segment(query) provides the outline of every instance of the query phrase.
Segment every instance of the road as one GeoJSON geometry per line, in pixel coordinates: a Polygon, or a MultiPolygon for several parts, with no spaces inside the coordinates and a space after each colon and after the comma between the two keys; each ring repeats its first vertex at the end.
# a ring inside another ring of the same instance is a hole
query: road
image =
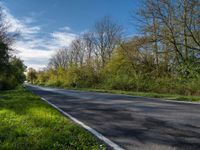
{"type": "Polygon", "coordinates": [[[29,90],[42,97],[77,119],[100,133],[124,149],[131,150],[196,150],[200,150],[200,105],[194,104],[179,103],[155,99],[144,98],[142,97],[113,94],[90,92],[52,88],[47,88],[30,85],[26,85],[29,90]]]}

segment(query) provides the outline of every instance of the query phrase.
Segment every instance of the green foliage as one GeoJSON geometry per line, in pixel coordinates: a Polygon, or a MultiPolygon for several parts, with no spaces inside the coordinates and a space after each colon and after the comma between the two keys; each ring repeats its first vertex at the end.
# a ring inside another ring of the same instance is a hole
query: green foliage
{"type": "MultiPolygon", "coordinates": [[[[113,30],[114,25],[110,25],[104,21],[94,27],[96,31],[90,30],[85,36],[81,36],[75,39],[68,48],[58,51],[50,60],[50,69],[44,71],[42,76],[47,76],[48,78],[37,82],[41,84],[64,87],[83,88],[98,88],[131,91],[137,92],[164,93],[187,95],[200,95],[200,73],[199,40],[200,34],[198,26],[199,26],[197,19],[199,15],[199,3],[196,1],[176,1],[172,3],[168,1],[149,0],[144,3],[143,7],[139,9],[137,15],[138,20],[143,20],[140,23],[140,28],[142,32],[128,40],[121,41],[115,33],[119,30],[113,30]]],[[[38,78],[40,78],[41,74],[37,74],[38,78]]]]}
{"type": "Polygon", "coordinates": [[[39,71],[36,75],[37,81],[36,79],[36,83],[40,85],[44,85],[44,83],[46,83],[49,79],[48,73],[44,71],[39,71]]]}
{"type": "Polygon", "coordinates": [[[39,97],[32,94],[23,88],[20,88],[16,90],[0,92],[0,149],[12,150],[15,149],[23,150],[27,149],[32,150],[57,149],[89,149],[94,150],[101,149],[105,149],[105,147],[100,147],[100,145],[93,136],[92,136],[78,126],[74,124],[70,121],[64,117],[57,111],[53,108],[41,100],[39,97]]]}
{"type": "Polygon", "coordinates": [[[32,82],[30,83],[34,83],[37,78],[36,74],[36,70],[32,68],[29,68],[27,74],[27,81],[32,82]]]}
{"type": "Polygon", "coordinates": [[[16,34],[10,33],[8,30],[9,26],[7,25],[9,24],[5,19],[1,6],[0,7],[0,91],[3,90],[12,89],[24,82],[25,78],[24,71],[25,71],[25,67],[22,61],[14,56],[12,56],[12,51],[13,51],[11,47],[13,41],[16,34]]]}
{"type": "Polygon", "coordinates": [[[0,90],[5,90],[12,89],[19,85],[20,84],[22,84],[24,82],[25,78],[24,72],[26,68],[23,63],[19,58],[13,57],[12,57],[7,65],[7,67],[0,75],[0,90]]]}
{"type": "Polygon", "coordinates": [[[82,67],[81,67],[79,71],[80,71],[78,75],[79,76],[78,79],[77,87],[96,87],[94,86],[100,82],[100,77],[98,73],[99,72],[96,72],[92,65],[87,65],[82,67]]]}
{"type": "Polygon", "coordinates": [[[91,64],[87,64],[89,65],[86,65],[79,67],[76,65],[72,65],[67,69],[60,67],[55,70],[56,69],[50,69],[47,71],[41,71],[37,73],[37,79],[35,83],[42,85],[52,86],[67,87],[94,87],[99,81],[100,80],[99,75],[91,64]]]}
{"type": "Polygon", "coordinates": [[[24,72],[26,68],[27,67],[23,64],[22,60],[18,59],[20,58],[13,57],[10,63],[11,65],[11,69],[14,74],[16,80],[19,84],[23,83],[25,79],[25,75],[24,72]]]}
{"type": "Polygon", "coordinates": [[[178,65],[176,70],[169,71],[165,69],[164,65],[162,64],[157,68],[153,65],[151,60],[149,60],[147,65],[143,64],[136,63],[127,58],[127,56],[123,54],[123,49],[118,48],[113,55],[110,61],[101,69],[97,70],[95,67],[94,63],[87,63],[82,66],[72,65],[67,69],[60,68],[56,70],[50,70],[37,73],[38,83],[43,85],[47,85],[63,87],[84,88],[98,88],[130,91],[141,92],[169,93],[173,94],[190,95],[200,95],[200,80],[199,65],[195,65],[191,63],[179,66],[178,65]]]}
{"type": "Polygon", "coordinates": [[[9,51],[10,51],[7,43],[2,40],[0,40],[0,73],[5,72],[5,70],[6,70],[9,63],[9,59],[10,55],[9,57],[9,51]]]}

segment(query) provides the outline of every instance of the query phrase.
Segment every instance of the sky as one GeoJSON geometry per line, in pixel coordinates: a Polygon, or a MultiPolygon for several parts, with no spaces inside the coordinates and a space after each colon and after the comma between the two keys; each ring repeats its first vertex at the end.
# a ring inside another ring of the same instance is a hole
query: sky
{"type": "Polygon", "coordinates": [[[131,36],[138,33],[132,22],[131,12],[136,10],[140,5],[139,0],[3,0],[0,4],[4,9],[3,10],[7,22],[9,22],[9,32],[13,32],[18,31],[21,35],[15,40],[17,41],[13,44],[13,48],[16,49],[16,55],[22,59],[27,67],[32,67],[38,70],[44,68],[48,63],[49,58],[60,48],[69,46],[70,42],[77,36],[86,31],[90,30],[93,26],[95,22],[101,19],[105,16],[109,16],[119,24],[123,26],[124,30],[124,36],[131,36]]]}

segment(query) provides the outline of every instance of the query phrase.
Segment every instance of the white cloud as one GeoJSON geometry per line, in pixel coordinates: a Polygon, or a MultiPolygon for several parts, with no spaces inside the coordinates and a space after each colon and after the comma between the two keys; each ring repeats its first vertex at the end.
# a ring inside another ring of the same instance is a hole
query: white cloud
{"type": "Polygon", "coordinates": [[[60,28],[61,31],[71,31],[71,28],[67,26],[60,28]]]}
{"type": "Polygon", "coordinates": [[[13,32],[20,31],[21,34],[24,35],[38,33],[40,31],[40,27],[38,26],[34,26],[30,27],[23,23],[24,22],[20,20],[15,18],[15,17],[10,14],[9,10],[5,7],[4,6],[3,12],[5,15],[5,21],[9,24],[9,28],[8,30],[9,32],[13,32]]]}
{"type": "Polygon", "coordinates": [[[71,42],[76,36],[75,34],[66,32],[55,32],[51,34],[55,42],[55,44],[59,45],[63,47],[70,44],[71,42]]]}
{"type": "Polygon", "coordinates": [[[16,41],[13,45],[13,49],[17,50],[17,54],[16,55],[20,57],[28,67],[32,67],[36,69],[40,69],[44,67],[48,64],[48,61],[51,56],[55,51],[56,50],[62,47],[68,46],[71,42],[76,36],[76,34],[72,33],[71,34],[71,29],[69,27],[65,27],[61,28],[54,32],[50,33],[46,33],[46,34],[42,32],[42,28],[39,26],[31,26],[30,23],[34,21],[32,19],[27,17],[23,17],[24,20],[20,20],[13,16],[5,6],[3,11],[5,15],[5,21],[9,23],[10,27],[9,28],[9,32],[14,32],[18,31],[21,35],[21,38],[16,41]]]}
{"type": "Polygon", "coordinates": [[[28,44],[24,44],[23,42],[18,42],[13,46],[14,48],[19,50],[19,53],[17,55],[21,57],[22,59],[26,61],[30,60],[45,59],[49,57],[53,52],[53,50],[49,50],[37,49],[34,47],[29,46],[28,44]]]}

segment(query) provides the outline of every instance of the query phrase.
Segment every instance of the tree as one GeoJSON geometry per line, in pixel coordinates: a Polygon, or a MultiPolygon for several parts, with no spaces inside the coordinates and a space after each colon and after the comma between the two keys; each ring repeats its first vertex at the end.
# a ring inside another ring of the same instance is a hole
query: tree
{"type": "Polygon", "coordinates": [[[84,46],[85,44],[85,51],[86,49],[85,54],[86,52],[85,56],[86,54],[86,60],[89,60],[89,62],[92,57],[94,53],[95,46],[93,42],[93,34],[90,32],[86,32],[88,33],[84,33],[82,38],[83,40],[84,46]]]}
{"type": "MultiPolygon", "coordinates": [[[[138,14],[141,21],[141,27],[143,30],[145,35],[152,38],[149,44],[152,44],[152,49],[154,53],[157,64],[158,64],[158,57],[162,58],[164,54],[164,58],[169,59],[169,56],[171,56],[171,60],[168,60],[168,63],[174,63],[175,65],[185,63],[189,60],[189,57],[194,57],[200,50],[199,46],[200,42],[200,26],[199,22],[200,6],[200,2],[197,0],[181,0],[177,1],[165,0],[160,1],[156,0],[145,0],[144,8],[141,8],[138,14]]],[[[162,61],[162,59],[159,60],[162,61]]]]}
{"type": "Polygon", "coordinates": [[[92,37],[92,41],[94,42],[95,48],[95,54],[98,56],[100,56],[102,62],[102,66],[104,66],[109,59],[110,59],[114,49],[119,45],[122,37],[122,27],[116,23],[109,17],[104,17],[103,19],[95,23],[94,30],[92,37]]]}
{"type": "Polygon", "coordinates": [[[25,67],[22,61],[14,56],[12,54],[13,49],[11,47],[15,39],[16,33],[12,34],[13,33],[8,32],[8,26],[4,19],[4,15],[1,6],[0,8],[0,90],[4,90],[14,88],[18,85],[24,82],[24,73],[25,67]]]}
{"type": "Polygon", "coordinates": [[[36,70],[32,68],[28,68],[27,76],[27,80],[32,83],[34,83],[34,82],[37,78],[37,74],[36,70]]]}
{"type": "Polygon", "coordinates": [[[16,57],[11,57],[9,60],[8,65],[7,63],[6,73],[5,71],[1,74],[0,75],[0,90],[5,90],[12,89],[19,85],[23,83],[25,79],[25,75],[24,72],[26,68],[26,67],[23,63],[23,61],[16,57]]]}
{"type": "Polygon", "coordinates": [[[13,40],[13,36],[7,32],[8,26],[5,22],[3,15],[4,15],[2,11],[2,9],[0,6],[0,73],[4,73],[8,70],[7,69],[9,62],[10,55],[11,49],[11,45],[13,40]]]}
{"type": "Polygon", "coordinates": [[[79,37],[74,40],[72,42],[70,46],[71,58],[72,56],[73,62],[74,64],[82,66],[84,62],[85,56],[84,58],[85,54],[85,46],[86,46],[82,38],[83,37],[79,37]]]}
{"type": "Polygon", "coordinates": [[[12,57],[10,62],[11,66],[11,71],[15,77],[16,83],[17,84],[22,84],[25,80],[25,75],[24,73],[26,69],[26,67],[21,59],[20,59],[15,56],[16,57],[12,57]]]}
{"type": "Polygon", "coordinates": [[[69,49],[67,48],[61,48],[63,49],[59,49],[54,55],[53,54],[49,61],[49,67],[52,68],[56,69],[60,67],[67,69],[68,66],[70,61],[69,54],[69,49]]]}

